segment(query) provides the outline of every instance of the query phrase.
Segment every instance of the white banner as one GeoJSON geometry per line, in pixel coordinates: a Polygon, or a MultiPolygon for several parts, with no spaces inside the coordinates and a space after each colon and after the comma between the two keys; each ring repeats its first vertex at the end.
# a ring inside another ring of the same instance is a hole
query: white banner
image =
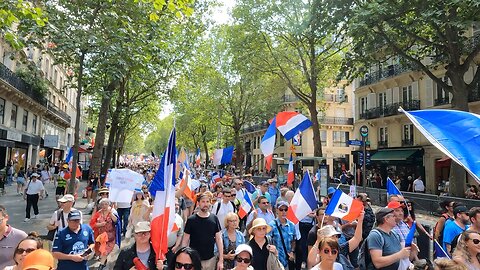
{"type": "Polygon", "coordinates": [[[135,190],[140,191],[144,179],[143,175],[128,169],[111,169],[107,175],[106,184],[109,188],[109,199],[113,202],[121,202],[130,203],[133,196],[135,190]]]}

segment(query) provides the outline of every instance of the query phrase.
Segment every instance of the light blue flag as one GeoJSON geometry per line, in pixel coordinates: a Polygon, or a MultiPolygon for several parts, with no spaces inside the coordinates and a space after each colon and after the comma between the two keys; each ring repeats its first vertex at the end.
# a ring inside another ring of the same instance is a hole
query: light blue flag
{"type": "Polygon", "coordinates": [[[457,163],[463,167],[480,183],[480,151],[477,150],[480,149],[480,116],[469,112],[450,110],[427,110],[411,111],[407,112],[400,108],[425,137],[437,148],[457,163]]]}

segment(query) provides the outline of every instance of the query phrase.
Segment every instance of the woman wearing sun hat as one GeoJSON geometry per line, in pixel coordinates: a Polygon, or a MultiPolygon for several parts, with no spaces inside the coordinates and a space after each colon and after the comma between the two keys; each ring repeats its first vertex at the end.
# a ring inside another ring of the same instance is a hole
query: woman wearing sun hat
{"type": "Polygon", "coordinates": [[[252,237],[248,244],[252,248],[253,259],[251,263],[254,269],[267,269],[267,264],[269,253],[273,253],[278,257],[278,253],[276,248],[274,245],[270,244],[267,238],[267,234],[273,229],[269,226],[263,218],[257,218],[252,222],[252,226],[249,231],[249,232],[252,237]]]}

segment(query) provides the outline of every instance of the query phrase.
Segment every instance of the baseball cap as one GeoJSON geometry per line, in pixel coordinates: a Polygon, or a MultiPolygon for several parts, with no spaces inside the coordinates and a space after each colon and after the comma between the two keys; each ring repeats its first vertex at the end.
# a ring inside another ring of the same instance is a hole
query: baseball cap
{"type": "Polygon", "coordinates": [[[261,187],[262,186],[268,184],[267,181],[264,180],[260,182],[261,187]]]}
{"type": "Polygon", "coordinates": [[[336,189],[333,187],[329,187],[327,190],[327,194],[330,195],[334,193],[335,193],[336,189]]]}
{"type": "Polygon", "coordinates": [[[54,260],[53,256],[49,251],[42,249],[37,249],[26,255],[23,261],[23,266],[22,270],[47,270],[54,269],[54,260]]]}
{"type": "Polygon", "coordinates": [[[39,177],[40,175],[36,173],[32,173],[31,177],[39,177]]]}
{"type": "Polygon", "coordinates": [[[142,222],[138,222],[134,227],[134,232],[137,233],[143,232],[147,232],[151,231],[150,222],[146,221],[140,221],[142,222]]]}
{"type": "Polygon", "coordinates": [[[81,215],[80,211],[76,210],[72,210],[68,215],[68,220],[79,220],[81,219],[81,215]]]}
{"type": "Polygon", "coordinates": [[[268,183],[277,183],[278,182],[277,179],[275,179],[271,178],[273,179],[268,179],[268,183]]]}
{"type": "Polygon", "coordinates": [[[289,206],[288,202],[281,200],[282,201],[278,201],[276,205],[276,208],[280,208],[280,207],[284,206],[288,208],[289,206]]]}
{"type": "Polygon", "coordinates": [[[62,167],[66,169],[69,167],[67,164],[64,164],[62,167]]]}
{"type": "Polygon", "coordinates": [[[71,202],[75,201],[74,196],[70,194],[67,194],[65,195],[56,201],[61,202],[71,202]]]}
{"type": "Polygon", "coordinates": [[[253,258],[253,253],[252,249],[249,245],[245,244],[240,244],[235,250],[235,256],[239,255],[240,253],[246,251],[244,252],[248,252],[253,258]]]}
{"type": "Polygon", "coordinates": [[[394,210],[393,208],[383,207],[385,208],[381,208],[377,211],[375,215],[377,222],[380,220],[381,220],[387,215],[393,212],[394,210]]]}
{"type": "Polygon", "coordinates": [[[388,203],[387,208],[391,209],[402,208],[403,208],[403,206],[400,202],[396,201],[392,201],[388,203]]]}
{"type": "Polygon", "coordinates": [[[453,210],[454,215],[455,217],[458,213],[462,213],[462,212],[466,213],[468,212],[468,208],[467,207],[463,205],[458,205],[460,206],[456,206],[453,210]]]}

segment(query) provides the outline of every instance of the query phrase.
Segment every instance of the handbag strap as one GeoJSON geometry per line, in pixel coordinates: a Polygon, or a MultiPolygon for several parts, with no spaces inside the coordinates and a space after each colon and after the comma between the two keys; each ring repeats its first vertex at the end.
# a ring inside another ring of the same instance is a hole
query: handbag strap
{"type": "Polygon", "coordinates": [[[286,256],[287,255],[288,257],[288,254],[284,240],[284,237],[283,236],[282,231],[276,219],[275,222],[275,223],[279,231],[279,232],[281,239],[282,245],[286,256]]]}

